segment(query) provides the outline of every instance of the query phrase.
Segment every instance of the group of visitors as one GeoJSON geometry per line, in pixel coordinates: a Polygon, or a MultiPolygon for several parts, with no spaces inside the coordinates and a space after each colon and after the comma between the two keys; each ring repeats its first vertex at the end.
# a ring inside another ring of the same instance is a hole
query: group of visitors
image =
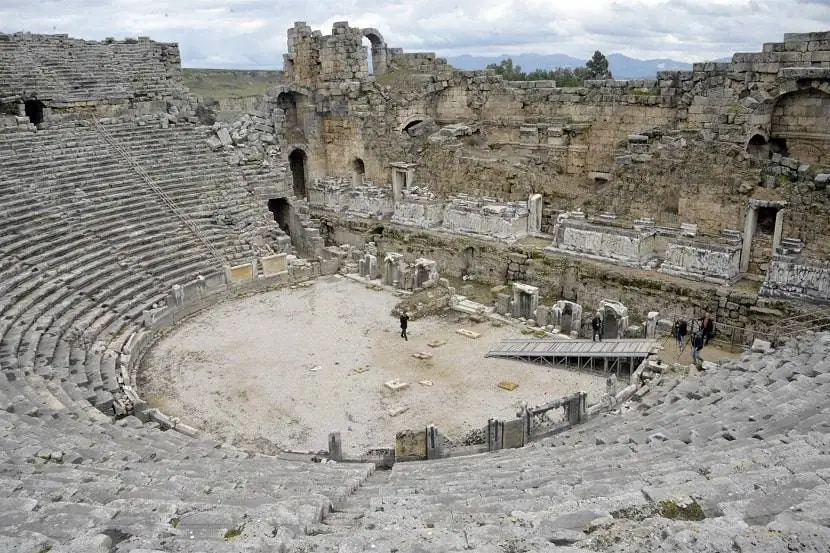
{"type": "Polygon", "coordinates": [[[709,313],[706,313],[701,319],[692,321],[691,328],[688,322],[684,319],[677,319],[674,324],[673,333],[680,352],[683,352],[686,344],[686,336],[691,332],[690,345],[692,349],[692,359],[695,364],[701,364],[700,352],[710,341],[714,337],[715,331],[715,327],[714,322],[709,313]]]}

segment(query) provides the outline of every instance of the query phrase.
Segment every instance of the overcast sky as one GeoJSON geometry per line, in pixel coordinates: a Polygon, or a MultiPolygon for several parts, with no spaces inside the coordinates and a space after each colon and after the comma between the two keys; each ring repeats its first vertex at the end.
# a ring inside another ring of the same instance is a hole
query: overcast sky
{"type": "Polygon", "coordinates": [[[637,58],[671,58],[684,61],[700,61],[728,56],[737,51],[759,51],[763,42],[781,41],[785,32],[830,31],[830,0],[382,0],[113,0],[106,2],[91,0],[0,0],[0,32],[66,33],[74,37],[94,39],[148,36],[156,40],[179,42],[184,67],[281,68],[287,28],[299,19],[330,35],[332,22],[346,20],[353,26],[378,28],[388,45],[412,51],[434,51],[442,55],[489,55],[527,53],[562,53],[585,59],[597,48],[607,54],[618,52],[637,58]]]}

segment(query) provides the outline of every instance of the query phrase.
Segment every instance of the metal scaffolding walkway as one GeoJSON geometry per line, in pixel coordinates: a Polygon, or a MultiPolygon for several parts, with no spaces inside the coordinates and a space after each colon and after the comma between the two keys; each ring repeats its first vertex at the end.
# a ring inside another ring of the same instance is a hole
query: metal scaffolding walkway
{"type": "Polygon", "coordinates": [[[518,339],[506,339],[493,346],[485,357],[494,357],[538,362],[552,366],[563,364],[576,363],[580,369],[611,371],[619,375],[622,369],[627,368],[629,373],[633,372],[643,359],[658,351],[661,346],[657,340],[649,339],[611,339],[595,342],[590,340],[518,339]]]}

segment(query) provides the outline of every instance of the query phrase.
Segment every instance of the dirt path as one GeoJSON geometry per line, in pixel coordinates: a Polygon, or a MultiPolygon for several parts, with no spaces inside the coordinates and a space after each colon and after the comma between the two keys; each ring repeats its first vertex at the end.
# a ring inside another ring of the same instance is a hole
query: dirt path
{"type": "Polygon", "coordinates": [[[389,312],[399,299],[387,292],[369,289],[348,279],[325,276],[306,288],[278,290],[220,305],[183,323],[154,347],[143,363],[140,394],[152,405],[223,440],[272,453],[276,448],[313,451],[325,449],[329,431],[341,431],[345,451],[355,454],[373,447],[393,447],[396,430],[420,428],[432,423],[454,440],[485,425],[488,418],[513,416],[519,400],[534,405],[581,390],[588,393],[589,402],[598,400],[605,388],[605,378],[573,371],[547,368],[522,362],[483,358],[494,341],[517,334],[515,329],[438,317],[411,321],[408,342],[399,337],[398,321],[389,312]],[[396,378],[409,383],[409,387],[396,393],[385,388],[384,382],[396,378]],[[476,340],[455,333],[458,327],[482,333],[476,340]],[[520,385],[510,393],[495,385],[505,379],[520,385]],[[432,353],[432,359],[420,360],[411,356],[418,352],[432,353]],[[448,343],[433,349],[426,344],[433,340],[444,340],[448,343]],[[419,383],[423,379],[434,383],[430,387],[419,383]]]}

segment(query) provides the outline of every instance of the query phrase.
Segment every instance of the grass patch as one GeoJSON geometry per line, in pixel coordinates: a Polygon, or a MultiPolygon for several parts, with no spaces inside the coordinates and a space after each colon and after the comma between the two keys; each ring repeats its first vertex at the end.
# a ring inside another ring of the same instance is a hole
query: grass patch
{"type": "Polygon", "coordinates": [[[241,525],[234,527],[227,530],[224,535],[224,539],[227,541],[231,541],[239,537],[242,533],[244,525],[241,525]]]}
{"type": "Polygon", "coordinates": [[[195,94],[200,97],[223,98],[237,98],[263,95],[271,88],[282,81],[282,72],[274,70],[236,70],[214,69],[182,68],[184,84],[195,94]]]}
{"type": "Polygon", "coordinates": [[[375,76],[375,82],[381,85],[388,86],[398,86],[406,84],[411,78],[413,74],[410,70],[401,68],[391,71],[379,76],[375,76]]]}
{"type": "Polygon", "coordinates": [[[664,500],[660,502],[660,507],[659,514],[665,518],[673,520],[692,521],[700,521],[706,518],[700,505],[695,501],[687,505],[680,505],[671,500],[664,500]]]}

